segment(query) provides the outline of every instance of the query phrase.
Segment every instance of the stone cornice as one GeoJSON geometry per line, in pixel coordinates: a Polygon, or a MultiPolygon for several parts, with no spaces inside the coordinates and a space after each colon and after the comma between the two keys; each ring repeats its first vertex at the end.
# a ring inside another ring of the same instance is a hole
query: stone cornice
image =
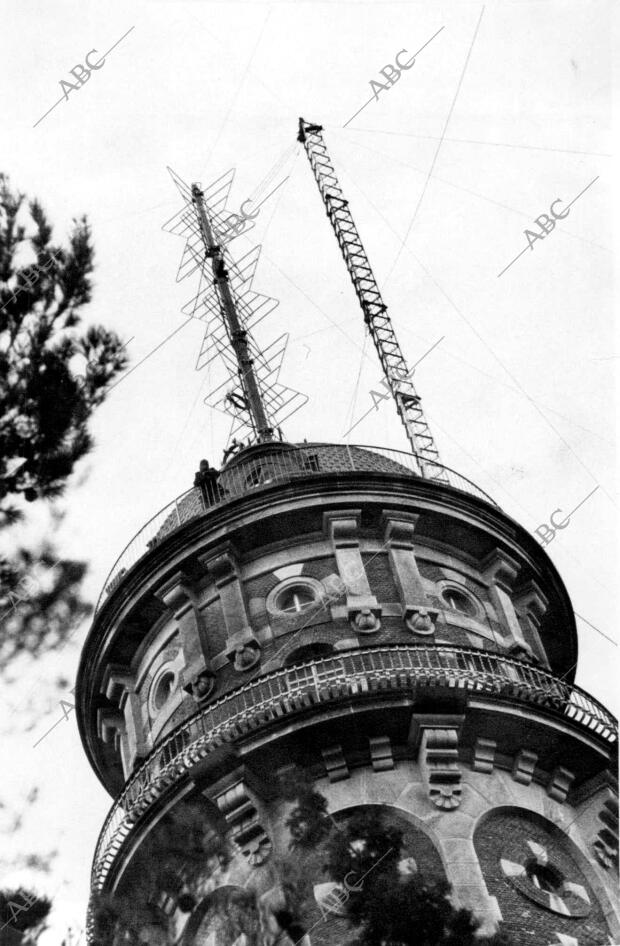
{"type": "MultiPolygon", "coordinates": [[[[531,536],[499,510],[464,492],[411,478],[370,473],[316,474],[307,480],[278,483],[234,500],[186,524],[164,539],[142,557],[99,611],[83,648],[77,691],[78,724],[88,754],[102,780],[104,776],[96,740],[84,719],[92,717],[93,699],[101,684],[104,660],[114,660],[114,640],[123,638],[124,622],[138,605],[156,607],[155,592],[196,561],[198,555],[208,556],[224,542],[241,538],[244,557],[249,556],[265,534],[265,518],[299,524],[301,510],[308,534],[319,536],[324,512],[348,511],[351,516],[357,510],[372,507],[390,510],[401,518],[411,515],[414,506],[420,542],[424,542],[425,522],[445,515],[459,523],[460,528],[473,528],[490,542],[500,543],[522,558],[524,568],[533,568],[557,611],[558,621],[566,630],[566,655],[557,669],[562,674],[576,662],[576,630],[569,600],[562,582],[546,554],[531,536]],[[249,529],[253,537],[249,545],[246,540],[249,529]]],[[[291,526],[291,543],[303,542],[304,534],[295,534],[291,526]]],[[[282,544],[281,531],[277,543],[282,544]]]]}

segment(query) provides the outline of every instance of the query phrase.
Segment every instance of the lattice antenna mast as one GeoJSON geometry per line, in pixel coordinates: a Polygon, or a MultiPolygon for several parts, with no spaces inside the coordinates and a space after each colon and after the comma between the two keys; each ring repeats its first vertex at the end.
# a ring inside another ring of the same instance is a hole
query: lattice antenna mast
{"type": "Polygon", "coordinates": [[[196,366],[197,370],[216,364],[215,387],[205,396],[205,403],[211,408],[224,412],[233,418],[229,439],[233,437],[233,448],[242,447],[236,436],[239,432],[251,442],[267,443],[283,437],[281,425],[306,403],[309,398],[279,381],[289,334],[285,332],[265,346],[254,337],[253,330],[277,308],[278,301],[254,289],[253,283],[261,251],[260,245],[252,247],[239,259],[233,258],[228,249],[234,238],[254,228],[254,214],[230,214],[226,209],[235,172],[231,169],[204,188],[199,184],[188,185],[169,167],[171,176],[183,200],[183,207],[163,225],[164,231],[181,237],[185,242],[177,277],[178,283],[197,273],[199,277],[198,292],[181,308],[182,314],[203,321],[205,330],[196,366]]]}
{"type": "Polygon", "coordinates": [[[439,462],[439,454],[411,378],[413,372],[409,371],[356,227],[329,156],[322,134],[322,126],[309,123],[300,118],[298,140],[303,144],[325,206],[357,295],[384,372],[386,382],[393,396],[421,475],[430,479],[445,479],[445,474],[439,462]]]}
{"type": "Polygon", "coordinates": [[[191,191],[205,250],[205,257],[211,259],[214,282],[229,339],[237,360],[240,382],[244,395],[245,405],[250,417],[258,442],[268,442],[274,440],[274,429],[269,423],[248,343],[248,334],[241,324],[231,290],[222,247],[217,243],[206,211],[203,191],[198,184],[193,184],[191,191]]]}

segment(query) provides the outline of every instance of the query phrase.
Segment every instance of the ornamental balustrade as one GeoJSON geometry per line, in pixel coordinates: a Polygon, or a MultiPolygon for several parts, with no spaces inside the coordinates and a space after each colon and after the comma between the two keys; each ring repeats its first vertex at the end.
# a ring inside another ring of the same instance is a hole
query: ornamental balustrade
{"type": "Polygon", "coordinates": [[[377,691],[415,693],[427,688],[460,689],[539,706],[610,745],[617,741],[617,721],[605,708],[586,692],[533,665],[496,654],[469,649],[444,646],[393,645],[365,648],[302,663],[266,674],[212,703],[179,726],[160,743],[131,778],[109,813],[97,843],[92,876],[93,890],[101,890],[113,862],[134,825],[158,797],[178,782],[199,761],[224,742],[231,742],[253,730],[318,705],[343,699],[360,698],[377,691]]]}

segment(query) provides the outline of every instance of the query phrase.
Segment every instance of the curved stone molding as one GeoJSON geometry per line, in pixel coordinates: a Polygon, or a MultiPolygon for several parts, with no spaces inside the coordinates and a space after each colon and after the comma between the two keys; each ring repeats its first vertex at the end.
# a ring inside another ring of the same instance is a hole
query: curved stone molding
{"type": "MultiPolygon", "coordinates": [[[[485,691],[494,695],[496,701],[504,686],[511,702],[518,700],[525,706],[530,702],[540,709],[540,693],[553,685],[563,696],[563,721],[599,740],[605,749],[617,741],[616,721],[602,706],[577,688],[556,679],[546,672],[501,656],[432,645],[427,648],[413,645],[363,648],[266,674],[210,704],[165,737],[131,778],[111,809],[98,841],[93,870],[94,884],[99,889],[121,847],[132,832],[133,827],[155,800],[212,751],[261,726],[307,711],[312,706],[322,707],[329,701],[364,699],[371,692],[411,692],[414,688],[459,687],[481,694],[485,691]],[[330,670],[325,678],[307,674],[307,667],[330,670]]],[[[434,729],[451,728],[438,717],[430,717],[434,729]]],[[[531,781],[532,767],[523,783],[531,781]]]]}

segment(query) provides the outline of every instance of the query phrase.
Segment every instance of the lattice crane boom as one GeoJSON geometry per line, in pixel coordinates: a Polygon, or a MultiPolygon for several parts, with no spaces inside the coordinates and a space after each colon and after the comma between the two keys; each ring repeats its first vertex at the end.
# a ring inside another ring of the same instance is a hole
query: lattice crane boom
{"type": "Polygon", "coordinates": [[[377,351],[387,384],[393,396],[421,475],[430,479],[446,479],[445,473],[439,462],[439,454],[421,406],[420,398],[416,391],[405,359],[399,344],[348,205],[340,186],[322,135],[322,126],[309,123],[300,118],[298,140],[303,144],[321,195],[363,312],[365,320],[377,351]]]}

